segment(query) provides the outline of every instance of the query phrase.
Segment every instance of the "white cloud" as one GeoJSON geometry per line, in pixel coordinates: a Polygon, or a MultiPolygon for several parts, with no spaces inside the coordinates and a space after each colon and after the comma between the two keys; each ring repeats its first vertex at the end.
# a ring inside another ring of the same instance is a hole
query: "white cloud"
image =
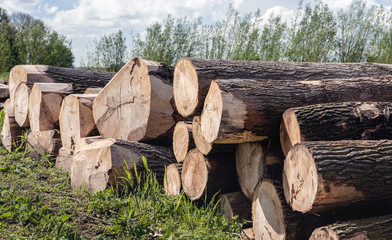
{"type": "Polygon", "coordinates": [[[294,16],[295,10],[290,9],[280,6],[274,6],[274,7],[267,9],[263,15],[261,16],[262,22],[262,23],[266,23],[267,22],[271,15],[276,16],[280,15],[282,18],[282,20],[286,21],[290,20],[294,16]]]}
{"type": "Polygon", "coordinates": [[[14,12],[21,12],[28,13],[30,14],[38,11],[39,13],[40,9],[40,5],[42,1],[43,0],[0,0],[0,6],[5,9],[9,12],[11,13],[14,12]]]}
{"type": "Polygon", "coordinates": [[[55,6],[50,7],[47,5],[45,5],[45,12],[48,14],[55,14],[53,13],[57,12],[58,8],[59,7],[55,6]]]}

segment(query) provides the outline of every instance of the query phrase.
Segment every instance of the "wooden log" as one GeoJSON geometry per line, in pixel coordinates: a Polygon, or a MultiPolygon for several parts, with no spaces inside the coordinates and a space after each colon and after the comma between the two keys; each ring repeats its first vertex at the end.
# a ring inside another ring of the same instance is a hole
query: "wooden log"
{"type": "Polygon", "coordinates": [[[282,150],[286,156],[288,152],[297,142],[310,141],[324,141],[347,140],[369,140],[392,139],[392,115],[389,113],[392,112],[392,104],[388,102],[346,102],[342,103],[330,103],[313,105],[288,109],[284,112],[280,130],[280,135],[282,150]]]}
{"type": "Polygon", "coordinates": [[[103,87],[101,88],[87,88],[84,92],[84,94],[99,94],[100,92],[103,88],[103,87]]]}
{"type": "Polygon", "coordinates": [[[252,228],[245,228],[247,229],[243,229],[241,235],[241,239],[246,240],[255,240],[255,238],[254,233],[252,228]]]}
{"type": "Polygon", "coordinates": [[[392,239],[392,215],[388,215],[384,216],[353,220],[342,222],[337,223],[315,229],[310,238],[310,240],[323,240],[327,239],[332,240],[353,240],[382,239],[386,240],[388,239],[392,239]]]}
{"type": "Polygon", "coordinates": [[[175,162],[174,156],[171,150],[165,147],[146,144],[135,142],[128,142],[112,139],[104,139],[92,143],[80,149],[73,158],[71,168],[71,187],[75,188],[79,186],[86,185],[94,192],[100,191],[106,189],[107,185],[114,185],[121,184],[121,179],[118,179],[118,176],[125,176],[124,168],[128,167],[133,179],[135,172],[134,165],[135,163],[139,174],[144,171],[144,167],[141,156],[143,156],[147,159],[148,167],[151,171],[155,173],[157,178],[158,182],[163,182],[165,166],[175,162]]]}
{"type": "Polygon", "coordinates": [[[392,140],[345,140],[343,141],[321,141],[297,143],[290,151],[285,159],[283,179],[285,195],[286,200],[294,210],[302,212],[313,211],[311,212],[327,211],[334,207],[348,205],[358,202],[369,202],[377,200],[390,200],[392,197],[392,188],[388,185],[392,178],[392,140]]]}
{"type": "Polygon", "coordinates": [[[46,130],[48,131],[30,132],[27,138],[28,143],[30,151],[28,155],[33,158],[38,160],[40,157],[48,154],[56,158],[58,154],[61,147],[62,147],[61,140],[57,131],[53,130],[46,130]]]}
{"type": "Polygon", "coordinates": [[[166,194],[169,195],[179,195],[181,190],[181,178],[182,164],[178,163],[174,163],[172,164],[171,164],[166,167],[166,171],[163,182],[164,189],[166,194]]]}
{"type": "Polygon", "coordinates": [[[171,102],[173,97],[172,85],[170,81],[172,77],[172,67],[159,63],[138,58],[134,58],[128,62],[104,88],[99,94],[94,101],[93,110],[94,119],[98,129],[102,137],[106,138],[110,137],[123,140],[132,141],[150,141],[159,138],[163,138],[167,137],[171,139],[173,127],[176,123],[174,109],[171,102]]]}
{"type": "Polygon", "coordinates": [[[327,79],[307,81],[273,80],[235,79],[213,80],[205,101],[203,111],[201,117],[201,126],[203,135],[208,142],[246,142],[259,140],[258,138],[265,136],[274,137],[279,135],[280,120],[284,111],[290,108],[322,103],[356,101],[390,101],[392,97],[388,94],[392,89],[392,84],[388,78],[373,77],[365,78],[327,79]]]}
{"type": "Polygon", "coordinates": [[[29,117],[30,127],[32,131],[43,131],[47,130],[58,129],[59,117],[60,110],[62,101],[65,96],[72,90],[72,84],[54,83],[35,83],[30,94],[29,105],[29,117]]]}
{"type": "Polygon", "coordinates": [[[83,137],[79,139],[80,140],[76,142],[75,147],[74,153],[78,151],[80,149],[85,146],[87,146],[87,145],[99,140],[102,140],[102,137],[100,136],[92,136],[88,137],[83,137]]]}
{"type": "Polygon", "coordinates": [[[29,83],[32,84],[37,82],[50,83],[72,83],[73,87],[74,93],[83,93],[87,88],[92,87],[104,87],[116,73],[110,72],[103,72],[87,70],[83,69],[71,68],[58,67],[46,65],[18,65],[14,67],[10,70],[9,87],[11,101],[11,104],[14,105],[14,94],[16,89],[21,82],[29,83]]]}
{"type": "Polygon", "coordinates": [[[194,149],[189,152],[184,160],[181,177],[183,189],[185,193],[192,201],[199,199],[206,193],[206,198],[211,199],[217,192],[221,193],[234,192],[239,190],[238,181],[235,169],[235,154],[232,152],[215,154],[211,154],[206,157],[196,149],[194,149]]]}
{"type": "Polygon", "coordinates": [[[178,61],[175,67],[173,83],[174,99],[179,113],[185,117],[189,116],[200,111],[203,106],[204,99],[211,81],[217,79],[232,79],[241,78],[265,80],[273,81],[277,80],[296,81],[316,81],[324,79],[335,79],[358,78],[370,77],[391,78],[392,74],[392,70],[390,65],[383,64],[363,63],[300,63],[278,62],[246,61],[195,59],[183,58],[178,61]]]}
{"type": "Polygon", "coordinates": [[[10,97],[9,92],[9,86],[4,84],[0,84],[0,99],[8,99],[10,97]]]}
{"type": "Polygon", "coordinates": [[[175,126],[173,133],[173,151],[176,158],[177,162],[183,162],[184,159],[190,148],[192,149],[195,147],[193,143],[192,130],[192,125],[183,121],[179,121],[175,126]]]}
{"type": "Polygon", "coordinates": [[[21,138],[19,137],[22,135],[24,128],[19,127],[19,126],[16,122],[14,116],[14,112],[10,99],[7,99],[5,103],[4,104],[4,110],[5,114],[4,118],[3,125],[1,132],[1,140],[2,144],[8,152],[11,152],[15,147],[15,146],[21,138]]]}
{"type": "Polygon", "coordinates": [[[29,103],[28,105],[31,88],[26,85],[26,83],[20,83],[16,89],[14,95],[15,100],[14,105],[14,111],[15,119],[17,123],[20,127],[28,127],[29,125],[28,111],[29,103]]]}
{"type": "Polygon", "coordinates": [[[254,190],[260,179],[264,177],[266,164],[265,157],[265,148],[256,142],[257,143],[245,143],[237,145],[236,154],[236,167],[238,178],[239,184],[243,193],[249,200],[253,199],[254,190]]]}
{"type": "Polygon", "coordinates": [[[220,197],[220,211],[224,214],[226,218],[231,220],[235,218],[240,220],[251,221],[252,217],[251,212],[251,203],[245,196],[242,192],[232,192],[234,193],[229,193],[221,194],[220,197]]]}
{"type": "Polygon", "coordinates": [[[193,118],[192,125],[192,133],[194,141],[196,147],[202,154],[207,155],[212,150],[212,146],[213,144],[206,141],[201,131],[200,118],[200,116],[196,116],[193,118]]]}
{"type": "Polygon", "coordinates": [[[92,135],[97,135],[96,126],[93,117],[92,108],[93,102],[97,95],[98,94],[72,94],[65,97],[61,105],[59,116],[59,123],[61,135],[61,140],[65,149],[66,149],[68,154],[72,155],[75,149],[75,145],[81,138],[86,137],[92,135]]]}
{"type": "Polygon", "coordinates": [[[67,149],[66,150],[63,146],[62,148],[60,148],[59,152],[56,158],[56,162],[55,165],[57,169],[61,169],[68,172],[71,172],[71,166],[73,155],[68,154],[67,149]]]}

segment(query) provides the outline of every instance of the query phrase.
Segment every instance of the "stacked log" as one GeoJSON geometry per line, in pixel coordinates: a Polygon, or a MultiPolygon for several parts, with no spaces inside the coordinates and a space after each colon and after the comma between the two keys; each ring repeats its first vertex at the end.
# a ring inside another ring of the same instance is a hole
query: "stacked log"
{"type": "Polygon", "coordinates": [[[176,124],[173,133],[173,151],[175,156],[177,160],[177,162],[183,162],[189,150],[194,148],[192,133],[192,124],[181,121],[176,124]]]}
{"type": "Polygon", "coordinates": [[[164,177],[163,184],[165,192],[168,195],[179,195],[181,190],[181,180],[182,164],[178,163],[172,163],[166,167],[166,171],[164,177]]]}
{"type": "Polygon", "coordinates": [[[21,138],[24,128],[20,127],[16,122],[15,120],[13,107],[12,107],[10,98],[9,100],[8,98],[4,104],[4,114],[5,112],[4,120],[1,133],[1,140],[2,144],[8,152],[11,152],[14,148],[15,150],[15,145],[21,138]]]}
{"type": "Polygon", "coordinates": [[[41,157],[48,154],[55,157],[58,155],[59,151],[62,146],[61,140],[58,135],[58,132],[55,130],[48,130],[46,131],[30,132],[27,139],[30,148],[29,155],[31,157],[38,160],[41,157]]]}

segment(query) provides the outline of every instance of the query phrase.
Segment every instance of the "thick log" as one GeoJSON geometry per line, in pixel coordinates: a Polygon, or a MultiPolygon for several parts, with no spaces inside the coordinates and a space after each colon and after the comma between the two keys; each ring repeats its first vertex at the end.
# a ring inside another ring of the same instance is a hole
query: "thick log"
{"type": "Polygon", "coordinates": [[[65,96],[72,90],[72,84],[54,83],[35,83],[30,94],[29,105],[29,117],[30,127],[32,131],[43,131],[47,130],[58,129],[59,117],[60,110],[62,101],[65,96]]]}
{"type": "Polygon", "coordinates": [[[93,102],[97,94],[72,94],[65,97],[61,105],[59,116],[59,124],[61,135],[61,139],[63,146],[67,151],[68,154],[72,155],[75,149],[75,145],[81,138],[93,135],[97,135],[97,131],[93,117],[92,108],[93,102]]]}
{"type": "Polygon", "coordinates": [[[32,89],[25,84],[27,83],[20,83],[18,87],[16,89],[14,95],[14,99],[15,99],[13,107],[14,107],[14,111],[15,119],[17,123],[20,127],[28,127],[29,125],[28,108],[29,110],[29,99],[31,90],[32,89]]]}
{"type": "Polygon", "coordinates": [[[181,190],[181,180],[182,164],[178,163],[174,163],[172,164],[171,164],[166,167],[166,171],[163,182],[164,189],[166,194],[169,195],[179,195],[181,190]]]}
{"type": "Polygon", "coordinates": [[[84,92],[84,94],[99,94],[100,92],[103,88],[103,87],[101,88],[87,88],[84,92]]]}
{"type": "Polygon", "coordinates": [[[219,141],[223,143],[226,142],[254,141],[263,136],[267,136],[272,137],[279,136],[279,126],[283,112],[289,108],[305,106],[312,104],[354,101],[391,101],[392,98],[389,93],[392,89],[392,83],[389,78],[383,78],[378,77],[335,79],[309,80],[305,81],[275,80],[233,79],[215,80],[211,82],[210,88],[205,101],[203,111],[201,117],[201,126],[203,135],[208,142],[219,141]]]}
{"type": "Polygon", "coordinates": [[[200,118],[200,116],[194,116],[192,123],[192,133],[194,141],[196,147],[202,154],[207,155],[212,150],[212,146],[213,144],[206,141],[201,131],[200,118]]]}
{"type": "Polygon", "coordinates": [[[117,177],[121,176],[125,176],[125,169],[133,176],[130,180],[134,180],[135,174],[134,164],[139,174],[145,170],[141,155],[147,159],[148,167],[151,171],[155,173],[158,181],[162,183],[165,172],[165,166],[175,162],[174,156],[171,150],[164,147],[134,142],[128,142],[112,139],[104,139],[92,143],[80,149],[73,158],[71,168],[71,187],[74,188],[84,185],[86,185],[94,192],[100,191],[106,189],[107,185],[114,185],[121,184],[122,180],[117,177]]]}
{"type": "Polygon", "coordinates": [[[32,84],[37,82],[50,83],[72,83],[73,87],[74,93],[83,93],[87,88],[92,87],[104,87],[116,73],[110,72],[104,72],[94,71],[82,69],[58,67],[45,65],[17,65],[11,69],[9,81],[9,87],[11,102],[12,106],[14,103],[14,94],[16,89],[21,82],[29,83],[32,84]]]}
{"type": "Polygon", "coordinates": [[[288,109],[284,112],[280,130],[280,135],[282,150],[286,156],[288,152],[297,142],[312,141],[358,140],[369,140],[392,139],[392,108],[392,104],[388,102],[345,102],[343,103],[335,103],[319,104],[288,109]]]}
{"type": "Polygon", "coordinates": [[[260,179],[265,176],[265,169],[266,165],[265,156],[266,149],[256,142],[257,143],[245,143],[237,145],[236,154],[236,168],[239,182],[241,189],[243,193],[249,200],[253,199],[254,190],[260,179]]]}
{"type": "Polygon", "coordinates": [[[392,189],[389,184],[392,179],[392,140],[354,140],[346,141],[322,141],[297,143],[290,151],[285,159],[283,179],[285,195],[286,200],[294,210],[302,212],[312,211],[313,212],[326,211],[337,206],[342,206],[360,202],[369,202],[377,200],[388,200],[392,199],[392,189]]]}
{"type": "Polygon", "coordinates": [[[392,239],[392,215],[382,216],[373,218],[369,218],[353,220],[342,222],[337,223],[315,229],[312,235],[309,239],[312,240],[326,240],[324,239],[333,240],[363,240],[374,239],[385,240],[392,239]]]}
{"type": "Polygon", "coordinates": [[[272,81],[278,80],[295,81],[315,81],[325,79],[338,79],[353,78],[376,77],[380,79],[392,77],[392,66],[383,64],[361,63],[352,64],[340,63],[300,63],[278,62],[246,61],[220,60],[194,59],[184,58],[178,61],[175,67],[173,85],[175,103],[179,113],[185,117],[200,111],[211,80],[220,79],[234,79],[239,78],[256,79],[272,81]]]}
{"type": "Polygon", "coordinates": [[[46,130],[48,131],[30,132],[27,139],[29,145],[30,153],[29,151],[29,156],[35,159],[39,159],[40,157],[48,154],[56,158],[58,154],[61,147],[62,147],[61,140],[58,135],[57,131],[53,130],[46,130]]]}
{"type": "Polygon", "coordinates": [[[206,198],[211,199],[217,192],[223,193],[234,192],[239,190],[238,180],[236,175],[235,166],[235,156],[234,152],[211,154],[206,157],[196,149],[194,149],[189,152],[184,160],[181,177],[183,189],[185,193],[192,201],[199,199],[206,193],[206,198]]]}
{"type": "Polygon", "coordinates": [[[172,103],[173,93],[171,81],[173,68],[163,64],[138,58],[132,58],[113,78],[104,88],[99,94],[94,101],[93,110],[94,119],[101,136],[105,138],[113,138],[130,141],[150,141],[159,138],[172,137],[172,131],[176,122],[174,110],[172,103]]]}
{"type": "Polygon", "coordinates": [[[232,192],[234,193],[229,193],[221,194],[220,197],[220,211],[224,214],[226,218],[231,220],[234,218],[236,218],[242,221],[243,220],[250,221],[252,220],[251,209],[251,202],[244,196],[242,192],[232,192]]]}
{"type": "Polygon", "coordinates": [[[5,114],[1,134],[1,140],[2,144],[8,152],[10,152],[15,148],[15,144],[17,144],[21,138],[20,136],[22,135],[24,128],[20,127],[19,126],[16,122],[14,116],[14,112],[10,99],[9,100],[8,98],[4,104],[4,110],[5,114]]]}
{"type": "Polygon", "coordinates": [[[195,147],[193,143],[194,143],[192,135],[192,124],[181,121],[176,123],[173,133],[173,151],[176,158],[177,162],[183,162],[189,150],[189,149],[193,149],[195,147]]]}

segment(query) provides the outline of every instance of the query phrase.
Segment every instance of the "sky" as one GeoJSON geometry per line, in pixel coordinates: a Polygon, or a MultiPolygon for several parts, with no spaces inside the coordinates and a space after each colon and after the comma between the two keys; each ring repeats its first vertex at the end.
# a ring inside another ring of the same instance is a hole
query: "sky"
{"type": "MultiPolygon", "coordinates": [[[[137,0],[25,0],[0,0],[0,7],[6,9],[8,13],[19,12],[24,12],[42,20],[50,27],[54,30],[67,37],[67,39],[72,41],[72,48],[75,58],[75,66],[79,66],[82,60],[87,61],[87,52],[92,50],[92,44],[95,38],[98,38],[104,34],[113,33],[121,29],[129,41],[131,38],[132,34],[143,33],[146,27],[156,22],[160,22],[170,14],[174,17],[186,17],[191,19],[201,17],[205,23],[212,23],[224,18],[228,5],[232,4],[241,14],[252,13],[259,9],[265,18],[272,13],[281,13],[284,18],[290,18],[294,13],[298,5],[298,0],[137,0]]],[[[322,0],[333,10],[337,10],[341,8],[347,8],[350,4],[352,0],[322,0]]],[[[392,7],[392,0],[366,0],[371,4],[381,4],[387,7],[392,7]]],[[[304,0],[304,3],[310,2],[314,0],[304,0]]]]}

